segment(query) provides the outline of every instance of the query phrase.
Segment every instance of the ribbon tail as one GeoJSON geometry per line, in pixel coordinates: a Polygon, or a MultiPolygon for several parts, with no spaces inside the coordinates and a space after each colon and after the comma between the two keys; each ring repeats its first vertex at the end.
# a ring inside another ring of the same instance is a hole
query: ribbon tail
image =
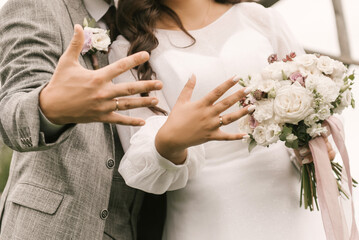
{"type": "Polygon", "coordinates": [[[335,179],[333,176],[332,169],[328,154],[326,145],[324,140],[321,136],[313,139],[309,142],[309,146],[311,150],[313,157],[313,161],[315,166],[315,170],[317,185],[318,198],[320,206],[323,223],[327,239],[330,240],[341,240],[348,239],[348,233],[344,226],[347,225],[342,221],[344,220],[343,211],[340,204],[338,199],[339,195],[338,187],[335,179]]]}
{"type": "Polygon", "coordinates": [[[352,214],[351,218],[352,222],[350,238],[348,239],[353,240],[359,240],[359,233],[355,217],[355,212],[353,200],[352,188],[352,178],[350,169],[349,156],[345,145],[344,136],[344,128],[342,124],[338,119],[334,117],[330,117],[330,118],[326,120],[330,128],[333,138],[334,141],[341,155],[344,167],[343,171],[344,170],[347,176],[348,181],[347,182],[350,193],[351,208],[352,210],[351,214],[352,214]]]}

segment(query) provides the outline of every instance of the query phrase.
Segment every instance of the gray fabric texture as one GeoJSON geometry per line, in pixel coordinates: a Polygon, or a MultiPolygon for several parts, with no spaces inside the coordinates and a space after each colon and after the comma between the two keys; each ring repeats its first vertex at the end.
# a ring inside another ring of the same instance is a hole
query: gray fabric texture
{"type": "MultiPolygon", "coordinates": [[[[111,167],[108,163],[111,158],[118,164],[123,154],[119,140],[114,138],[114,128],[109,124],[96,123],[71,125],[56,139],[50,143],[46,141],[44,134],[40,130],[38,103],[38,94],[51,78],[59,58],[67,47],[73,35],[73,27],[75,23],[82,24],[84,18],[89,16],[81,0],[9,0],[2,8],[0,14],[0,74],[2,86],[0,90],[0,135],[3,142],[14,150],[8,182],[0,200],[0,239],[38,239],[103,239],[105,230],[110,235],[115,235],[117,239],[135,239],[136,216],[141,204],[142,193],[126,186],[116,167],[111,167]],[[103,210],[110,210],[107,220],[102,219],[103,210]]],[[[85,67],[92,69],[89,57],[80,57],[80,63],[85,67]]],[[[107,56],[103,54],[99,56],[100,67],[108,64],[107,56]]]]}

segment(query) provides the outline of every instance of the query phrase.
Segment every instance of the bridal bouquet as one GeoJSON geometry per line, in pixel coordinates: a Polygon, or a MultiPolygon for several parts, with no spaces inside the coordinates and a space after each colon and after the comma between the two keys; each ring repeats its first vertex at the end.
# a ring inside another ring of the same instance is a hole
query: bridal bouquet
{"type": "MultiPolygon", "coordinates": [[[[279,62],[276,55],[271,55],[268,59],[270,64],[260,73],[252,75],[240,80],[240,85],[251,88],[251,93],[239,103],[244,107],[251,104],[256,106],[255,111],[240,120],[240,131],[249,134],[245,141],[249,142],[249,152],[257,145],[267,146],[280,140],[285,142],[286,147],[296,149],[310,146],[310,141],[320,136],[326,136],[328,129],[323,124],[335,113],[341,114],[342,110],[350,106],[355,107],[355,102],[352,95],[351,89],[354,79],[354,73],[349,75],[344,64],[328,57],[309,54],[298,56],[293,52],[279,62]]],[[[318,210],[316,167],[315,163],[303,160],[301,171],[301,191],[300,206],[304,202],[304,206],[312,211],[315,204],[318,210]]],[[[331,168],[334,174],[339,192],[348,196],[341,184],[343,167],[338,163],[331,161],[331,168]]]]}

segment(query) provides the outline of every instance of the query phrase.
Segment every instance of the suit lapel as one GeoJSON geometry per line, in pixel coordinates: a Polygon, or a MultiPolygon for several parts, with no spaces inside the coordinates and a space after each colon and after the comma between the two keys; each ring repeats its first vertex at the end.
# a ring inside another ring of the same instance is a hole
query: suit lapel
{"type": "MultiPolygon", "coordinates": [[[[91,18],[84,5],[82,0],[63,0],[67,8],[71,18],[72,22],[73,25],[78,24],[83,25],[84,18],[91,18]]],[[[96,54],[98,59],[99,65],[100,68],[105,66],[108,65],[108,58],[107,54],[97,53],[96,54]]],[[[86,56],[82,56],[82,59],[86,65],[88,69],[93,69],[91,58],[89,55],[84,55],[86,56]]]]}

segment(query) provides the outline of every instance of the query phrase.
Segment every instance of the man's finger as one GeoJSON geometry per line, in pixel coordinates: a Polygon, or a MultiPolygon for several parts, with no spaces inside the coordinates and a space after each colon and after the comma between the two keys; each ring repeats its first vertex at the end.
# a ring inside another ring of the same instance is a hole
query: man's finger
{"type": "Polygon", "coordinates": [[[190,101],[191,98],[193,93],[194,88],[196,84],[196,76],[193,74],[189,79],[184,87],[181,92],[177,100],[179,102],[185,102],[190,101]]]}
{"type": "Polygon", "coordinates": [[[109,91],[108,95],[108,99],[111,99],[124,96],[128,96],[153,91],[162,89],[163,85],[161,81],[157,80],[150,80],[146,81],[141,81],[125,83],[121,83],[113,85],[109,91]]]}
{"type": "Polygon", "coordinates": [[[146,123],[145,122],[143,119],[126,116],[120,114],[118,113],[112,112],[108,114],[101,117],[99,121],[101,122],[108,123],[118,124],[122,125],[137,126],[142,126],[146,123]]]}
{"type": "Polygon", "coordinates": [[[149,55],[147,52],[143,51],[138,53],[137,53],[124,58],[117,61],[105,67],[98,70],[100,74],[104,76],[110,81],[117,76],[149,60],[149,55]]]}
{"type": "Polygon", "coordinates": [[[207,95],[203,100],[207,105],[211,105],[216,101],[227,91],[237,83],[238,83],[239,78],[236,76],[226,81],[217,87],[208,94],[207,95]]]}
{"type": "Polygon", "coordinates": [[[106,102],[106,108],[107,112],[109,112],[117,110],[121,111],[122,110],[126,110],[135,108],[146,107],[152,107],[157,105],[158,103],[158,99],[154,97],[126,97],[122,98],[123,97],[115,99],[106,102]]]}
{"type": "Polygon", "coordinates": [[[72,39],[70,43],[63,56],[65,56],[70,58],[73,60],[78,61],[78,59],[81,53],[83,46],[85,38],[84,36],[84,32],[82,28],[79,24],[76,24],[74,27],[74,34],[72,39]]]}

